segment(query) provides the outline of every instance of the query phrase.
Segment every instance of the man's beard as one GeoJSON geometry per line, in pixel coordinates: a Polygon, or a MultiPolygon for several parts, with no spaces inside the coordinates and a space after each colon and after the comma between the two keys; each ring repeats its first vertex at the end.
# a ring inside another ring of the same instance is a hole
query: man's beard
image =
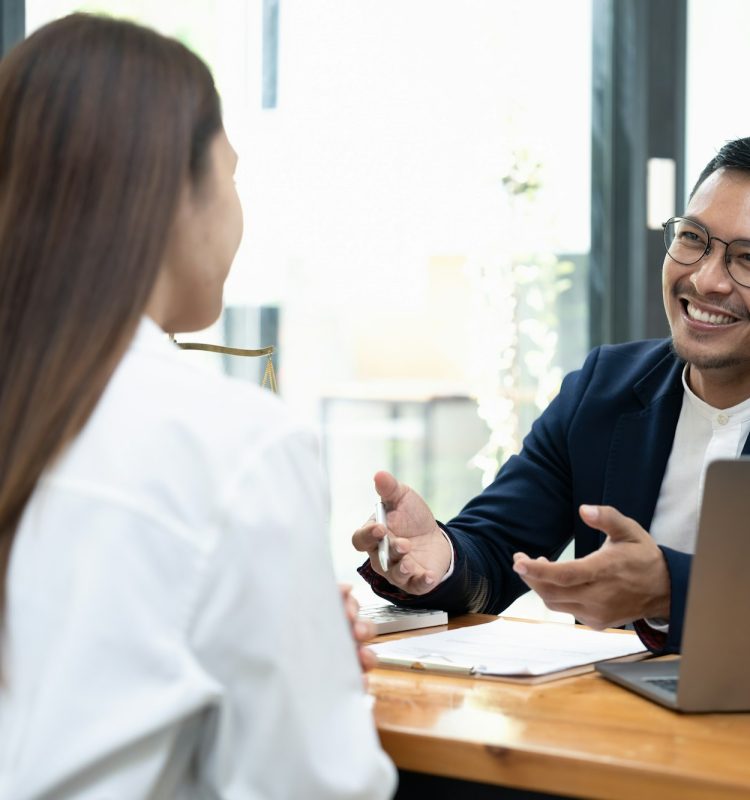
{"type": "MultiPolygon", "coordinates": [[[[711,354],[690,359],[672,339],[672,349],[680,359],[693,365],[698,369],[707,370],[731,368],[750,361],[750,358],[744,358],[736,353],[726,354],[711,354]]],[[[713,304],[728,315],[743,320],[750,321],[750,312],[747,307],[741,306],[737,303],[730,303],[722,298],[717,298],[713,304]]],[[[687,279],[682,279],[673,285],[671,295],[681,303],[681,298],[689,301],[697,297],[697,292],[687,279]]]]}
{"type": "Polygon", "coordinates": [[[721,354],[692,357],[688,357],[672,339],[671,344],[673,351],[681,360],[690,364],[698,369],[702,370],[723,369],[737,366],[749,360],[741,358],[735,354],[721,354]]]}

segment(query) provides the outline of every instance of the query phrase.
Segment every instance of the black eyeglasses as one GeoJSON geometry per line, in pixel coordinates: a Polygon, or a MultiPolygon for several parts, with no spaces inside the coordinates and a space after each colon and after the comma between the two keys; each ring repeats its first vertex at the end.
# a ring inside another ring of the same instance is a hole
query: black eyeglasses
{"type": "Polygon", "coordinates": [[[709,234],[706,228],[690,219],[679,217],[674,217],[663,223],[665,248],[670,258],[681,265],[688,266],[698,263],[703,257],[711,253],[713,241],[717,241],[725,245],[724,262],[728,273],[735,282],[743,287],[750,288],[750,241],[742,240],[725,241],[709,234]]]}

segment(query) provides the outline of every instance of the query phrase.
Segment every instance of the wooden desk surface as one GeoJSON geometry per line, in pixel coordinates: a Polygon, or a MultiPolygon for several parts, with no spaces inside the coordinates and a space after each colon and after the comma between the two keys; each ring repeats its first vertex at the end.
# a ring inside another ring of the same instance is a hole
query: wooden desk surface
{"type": "MultiPolygon", "coordinates": [[[[369,675],[369,690],[375,699],[374,713],[382,744],[400,769],[532,790],[606,800],[716,800],[750,798],[750,713],[685,715],[668,710],[615,685],[595,673],[534,685],[527,685],[378,668],[369,675]]],[[[453,619],[449,627],[490,621],[496,617],[471,615],[453,619]]]]}

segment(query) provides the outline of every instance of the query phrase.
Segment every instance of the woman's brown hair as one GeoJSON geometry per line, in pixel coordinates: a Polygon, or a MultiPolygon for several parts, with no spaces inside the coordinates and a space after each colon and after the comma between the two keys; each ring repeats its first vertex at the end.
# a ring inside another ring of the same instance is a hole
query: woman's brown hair
{"type": "Polygon", "coordinates": [[[0,63],[0,626],[4,617],[7,577],[13,538],[26,505],[42,473],[85,424],[136,329],[159,271],[180,193],[188,180],[199,181],[210,141],[221,128],[219,100],[210,74],[203,63],[179,43],[129,22],[75,13],[44,26],[14,48],[0,63]]]}

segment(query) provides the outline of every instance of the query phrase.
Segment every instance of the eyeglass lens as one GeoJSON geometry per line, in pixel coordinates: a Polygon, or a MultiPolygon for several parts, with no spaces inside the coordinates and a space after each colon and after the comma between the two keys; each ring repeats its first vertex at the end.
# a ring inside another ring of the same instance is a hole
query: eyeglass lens
{"type": "MultiPolygon", "coordinates": [[[[684,218],[675,218],[668,221],[664,228],[664,241],[669,256],[675,261],[684,265],[696,264],[710,249],[712,242],[707,231],[700,225],[684,218]]],[[[734,280],[744,286],[750,287],[750,241],[736,240],[726,245],[725,261],[728,271],[734,280]]],[[[723,246],[721,242],[717,246],[723,246]]]]}

